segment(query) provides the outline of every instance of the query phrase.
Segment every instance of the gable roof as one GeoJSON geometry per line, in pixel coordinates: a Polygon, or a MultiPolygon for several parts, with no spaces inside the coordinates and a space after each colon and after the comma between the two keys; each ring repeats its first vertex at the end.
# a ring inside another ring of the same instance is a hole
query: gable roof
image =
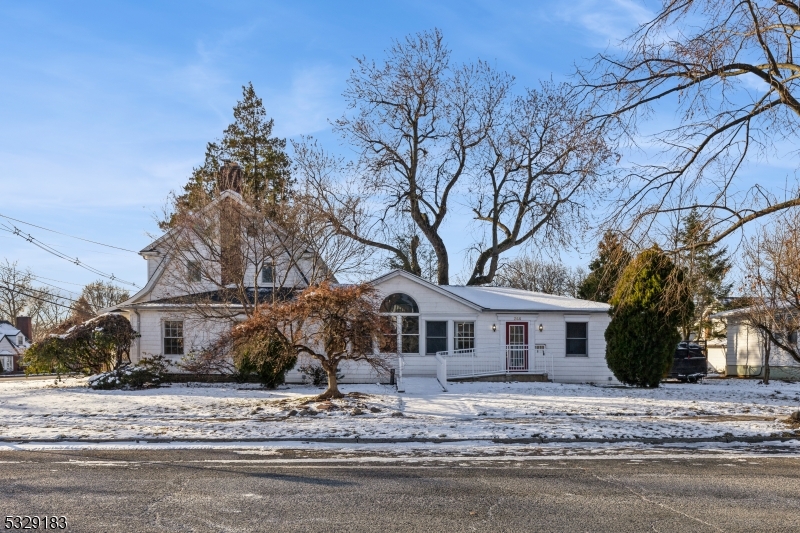
{"type": "MultiPolygon", "coordinates": [[[[133,306],[152,303],[175,305],[186,305],[192,295],[187,295],[171,298],[164,298],[157,300],[146,299],[162,276],[167,266],[173,258],[174,254],[168,249],[162,252],[157,248],[163,243],[168,241],[168,237],[176,232],[179,228],[171,228],[157,239],[141,250],[139,254],[145,257],[152,254],[161,259],[146,284],[139,291],[123,302],[100,311],[100,313],[116,312],[133,306]]],[[[201,212],[211,209],[215,205],[226,199],[230,199],[240,204],[246,208],[250,209],[240,193],[227,189],[219,193],[219,196],[200,209],[201,212]]],[[[272,222],[268,221],[269,226],[283,246],[288,256],[289,252],[282,240],[286,233],[272,222]]],[[[308,285],[308,277],[296,260],[291,267],[298,272],[300,276],[308,285]]],[[[203,293],[206,297],[209,293],[203,293]]]]}
{"type": "Polygon", "coordinates": [[[581,313],[606,313],[610,308],[609,304],[573,298],[504,287],[441,285],[437,285],[405,271],[395,270],[370,282],[375,285],[399,276],[419,284],[480,311],[509,311],[542,312],[547,311],[581,313]]]}
{"type": "MultiPolygon", "coordinates": [[[[229,190],[225,190],[220,193],[218,197],[214,199],[205,206],[201,208],[201,212],[209,209],[216,204],[227,198],[229,198],[244,206],[247,206],[242,196],[234,191],[229,190]]],[[[150,252],[157,251],[157,247],[167,239],[167,237],[174,233],[178,229],[173,227],[168,230],[162,235],[154,241],[138,252],[140,255],[150,252]]]]}
{"type": "Polygon", "coordinates": [[[9,322],[5,320],[0,320],[0,337],[8,335],[11,336],[17,336],[21,331],[18,329],[9,322]]]}
{"type": "MultiPolygon", "coordinates": [[[[17,344],[18,337],[22,332],[8,321],[4,320],[0,320],[0,341],[5,339],[10,347],[18,354],[23,350],[30,346],[30,339],[27,339],[23,334],[23,340],[22,344],[17,344]]],[[[1,355],[14,355],[5,350],[4,350],[1,355]]]]}

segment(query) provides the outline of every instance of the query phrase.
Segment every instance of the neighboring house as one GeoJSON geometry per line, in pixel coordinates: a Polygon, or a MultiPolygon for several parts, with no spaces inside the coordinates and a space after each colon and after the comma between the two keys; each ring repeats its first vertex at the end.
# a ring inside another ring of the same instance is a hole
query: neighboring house
{"type": "MultiPolygon", "coordinates": [[[[515,289],[492,287],[439,286],[403,271],[394,271],[371,281],[385,299],[382,308],[387,318],[386,325],[394,335],[384,335],[383,345],[378,348],[392,360],[396,372],[406,376],[429,376],[443,379],[482,375],[533,374],[564,382],[608,382],[614,379],[606,364],[604,332],[610,320],[606,304],[515,289]]],[[[128,300],[105,311],[125,313],[140,336],[132,346],[131,355],[134,362],[147,355],[160,354],[176,362],[189,352],[200,349],[212,342],[231,323],[198,315],[196,307],[172,281],[178,276],[192,276],[196,265],[182,265],[169,250],[167,234],[139,252],[147,261],[148,281],[144,288],[128,300]]],[[[278,262],[259,272],[249,272],[245,279],[256,279],[260,285],[249,288],[248,299],[258,294],[262,301],[268,301],[274,290],[286,298],[307,286],[309,278],[302,262],[278,262]]],[[[340,369],[345,382],[365,382],[386,381],[389,376],[378,376],[369,366],[344,363],[340,369]]],[[[198,284],[198,293],[205,294],[210,308],[217,305],[231,309],[242,308],[242,302],[215,300],[213,291],[198,284]]],[[[303,376],[295,369],[286,375],[287,382],[300,382],[303,376]]],[[[219,199],[242,200],[236,192],[224,191],[219,199]]]]}
{"type": "MultiPolygon", "coordinates": [[[[0,361],[3,373],[18,371],[21,369],[21,358],[25,351],[30,345],[30,339],[19,329],[7,321],[3,320],[0,323],[0,361]]],[[[28,317],[21,317],[27,320],[24,324],[30,325],[28,317]]]]}
{"type": "MultiPolygon", "coordinates": [[[[764,344],[762,339],[754,328],[747,324],[744,315],[747,310],[743,308],[726,311],[714,314],[710,318],[725,321],[727,325],[725,375],[743,377],[763,377],[764,367],[764,344]]],[[[773,344],[770,350],[770,379],[800,379],[800,364],[788,353],[773,344]]]]}

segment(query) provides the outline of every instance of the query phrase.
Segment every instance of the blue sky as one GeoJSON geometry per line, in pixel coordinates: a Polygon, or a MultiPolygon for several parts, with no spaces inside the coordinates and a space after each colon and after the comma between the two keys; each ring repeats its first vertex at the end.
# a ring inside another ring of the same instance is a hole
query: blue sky
{"type": "MultiPolygon", "coordinates": [[[[649,13],[643,3],[632,0],[537,1],[533,2],[471,1],[437,2],[412,0],[400,2],[241,2],[26,2],[0,4],[0,151],[3,200],[0,214],[70,234],[139,251],[157,231],[153,218],[164,206],[168,193],[184,184],[193,166],[201,163],[206,143],[221,136],[244,84],[251,80],[275,123],[275,134],[287,138],[311,133],[330,146],[337,142],[327,123],[345,110],[341,92],[356,55],[379,59],[393,38],[436,27],[441,28],[457,60],[486,59],[517,77],[517,87],[535,86],[540,78],[564,79],[577,64],[607,48],[645,19],[649,13]]],[[[94,267],[140,285],[145,282],[145,262],[135,254],[86,243],[16,223],[37,238],[94,267]]],[[[4,257],[75,291],[98,276],[39,250],[17,236],[0,231],[4,257]]]]}

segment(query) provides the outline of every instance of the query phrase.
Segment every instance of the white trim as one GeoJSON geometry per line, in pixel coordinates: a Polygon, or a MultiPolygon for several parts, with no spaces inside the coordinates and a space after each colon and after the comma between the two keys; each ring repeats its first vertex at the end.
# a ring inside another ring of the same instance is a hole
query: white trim
{"type": "Polygon", "coordinates": [[[565,314],[564,317],[565,322],[590,322],[591,315],[575,315],[565,314]]]}
{"type": "Polygon", "coordinates": [[[564,355],[565,358],[590,358],[590,331],[591,323],[588,319],[586,320],[567,320],[564,322],[577,323],[586,323],[586,354],[567,354],[566,349],[567,349],[566,324],[565,326],[564,335],[564,339],[565,343],[564,346],[565,350],[564,355]]]}
{"type": "Polygon", "coordinates": [[[497,320],[501,322],[533,322],[537,320],[539,315],[538,313],[530,314],[532,313],[520,313],[522,312],[514,314],[502,314],[500,313],[496,314],[497,320]]]}
{"type": "Polygon", "coordinates": [[[484,311],[485,308],[443,289],[439,286],[405,271],[399,270],[394,270],[369,282],[370,285],[376,286],[399,276],[432,290],[455,301],[479,311],[484,311]]]}

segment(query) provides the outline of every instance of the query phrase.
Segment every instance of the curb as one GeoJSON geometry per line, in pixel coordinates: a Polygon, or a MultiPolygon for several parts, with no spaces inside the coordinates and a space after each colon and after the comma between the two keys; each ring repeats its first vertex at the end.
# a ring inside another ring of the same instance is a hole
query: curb
{"type": "Polygon", "coordinates": [[[53,438],[29,439],[20,439],[0,437],[0,443],[47,443],[106,444],[121,443],[154,444],[225,443],[273,443],[290,442],[347,444],[431,443],[435,444],[469,442],[480,442],[496,444],[574,444],[578,443],[599,444],[634,443],[659,445],[664,444],[729,443],[739,442],[748,444],[755,443],[800,441],[800,435],[785,435],[779,436],[738,436],[730,435],[715,437],[675,438],[545,438],[541,437],[527,438],[424,438],[420,437],[408,438],[304,438],[296,437],[227,439],[219,438],[175,439],[146,438],[134,439],[130,438],[88,439],[53,438]]]}

